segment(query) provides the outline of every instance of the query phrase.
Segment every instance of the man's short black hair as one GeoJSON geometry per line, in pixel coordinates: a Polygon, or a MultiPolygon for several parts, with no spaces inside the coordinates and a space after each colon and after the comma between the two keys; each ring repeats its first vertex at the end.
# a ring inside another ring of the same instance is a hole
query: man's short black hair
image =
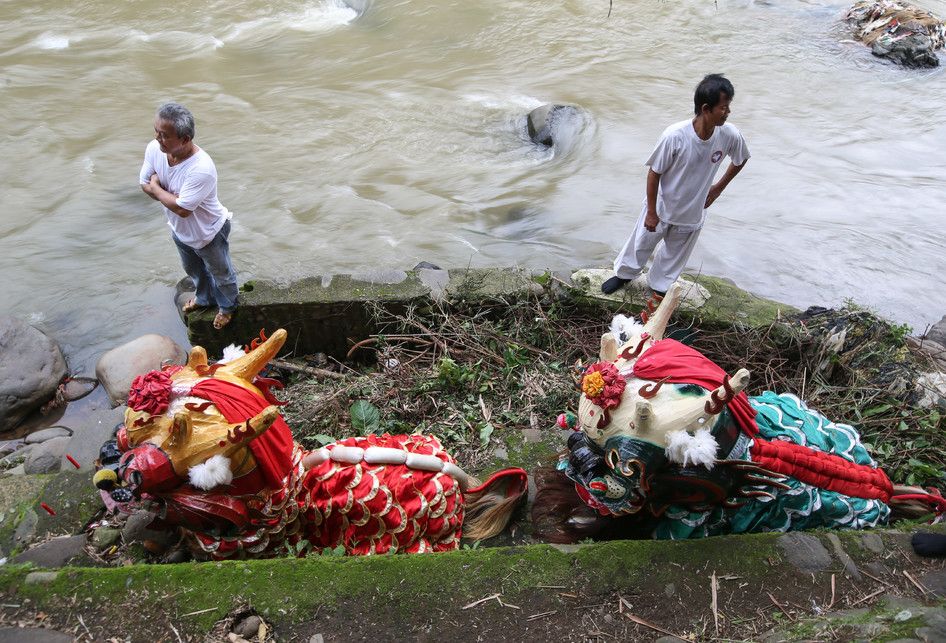
{"type": "Polygon", "coordinates": [[[711,109],[720,103],[720,95],[725,94],[731,101],[734,96],[734,89],[732,83],[721,74],[709,74],[703,78],[697,87],[694,96],[695,115],[699,115],[703,105],[708,105],[711,109]]]}

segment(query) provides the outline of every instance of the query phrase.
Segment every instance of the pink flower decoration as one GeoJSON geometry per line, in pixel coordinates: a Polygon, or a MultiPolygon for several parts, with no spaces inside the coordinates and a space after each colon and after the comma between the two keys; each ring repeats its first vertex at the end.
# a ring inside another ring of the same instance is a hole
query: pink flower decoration
{"type": "Polygon", "coordinates": [[[598,406],[606,410],[617,407],[620,403],[621,396],[626,385],[626,380],[620,374],[612,362],[598,362],[588,367],[582,379],[582,388],[589,400],[598,406]]]}
{"type": "Polygon", "coordinates": [[[137,411],[146,412],[152,415],[162,414],[168,409],[170,400],[171,386],[171,379],[169,375],[161,371],[154,370],[133,379],[128,398],[128,406],[137,411]]]}

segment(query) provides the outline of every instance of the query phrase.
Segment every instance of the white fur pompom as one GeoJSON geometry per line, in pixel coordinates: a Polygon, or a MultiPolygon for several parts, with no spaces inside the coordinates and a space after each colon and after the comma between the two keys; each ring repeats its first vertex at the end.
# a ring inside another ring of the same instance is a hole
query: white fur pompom
{"type": "Polygon", "coordinates": [[[233,474],[230,465],[230,459],[218,454],[213,456],[203,463],[189,468],[188,475],[190,484],[195,487],[204,490],[210,490],[220,485],[229,484],[233,478],[233,474]]]}
{"type": "Polygon", "coordinates": [[[665,452],[670,461],[683,466],[704,466],[710,471],[714,466],[718,449],[718,444],[709,429],[704,428],[697,431],[696,435],[691,435],[684,430],[668,433],[666,437],[667,445],[665,452]]]}
{"type": "Polygon", "coordinates": [[[234,344],[229,344],[223,351],[223,357],[217,362],[225,364],[245,355],[246,354],[242,347],[240,347],[234,344]]]}
{"type": "Polygon", "coordinates": [[[685,459],[694,465],[703,465],[710,471],[714,466],[718,449],[718,444],[708,428],[699,429],[692,439],[690,445],[685,454],[685,459]]]}
{"type": "Polygon", "coordinates": [[[644,331],[644,326],[635,319],[626,316],[622,314],[614,315],[611,323],[610,330],[618,342],[619,346],[625,344],[633,335],[638,335],[644,331]]]}
{"type": "Polygon", "coordinates": [[[674,463],[682,465],[685,464],[685,454],[686,450],[690,444],[692,437],[684,430],[679,430],[666,434],[667,445],[665,452],[667,459],[674,463]]]}

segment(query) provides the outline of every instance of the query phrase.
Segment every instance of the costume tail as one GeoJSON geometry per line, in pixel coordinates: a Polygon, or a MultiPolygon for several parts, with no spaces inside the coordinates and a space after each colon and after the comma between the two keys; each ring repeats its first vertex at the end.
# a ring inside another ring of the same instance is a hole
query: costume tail
{"type": "Polygon", "coordinates": [[[550,542],[567,544],[576,543],[584,539],[597,536],[614,518],[603,516],[583,502],[575,489],[575,483],[567,478],[563,473],[551,467],[541,467],[534,472],[536,487],[536,494],[532,510],[533,537],[550,542]]]}
{"type": "Polygon", "coordinates": [[[493,473],[482,485],[474,478],[470,483],[475,485],[464,492],[465,502],[462,528],[464,537],[479,540],[489,538],[498,534],[505,528],[518,504],[524,500],[528,486],[528,478],[525,470],[518,468],[509,468],[493,473]]]}

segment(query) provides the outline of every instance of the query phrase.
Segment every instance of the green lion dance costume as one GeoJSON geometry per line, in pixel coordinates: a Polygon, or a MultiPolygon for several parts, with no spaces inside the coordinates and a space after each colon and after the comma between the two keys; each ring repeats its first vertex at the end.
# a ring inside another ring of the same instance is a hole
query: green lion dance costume
{"type": "Polygon", "coordinates": [[[602,337],[600,361],[587,368],[582,378],[578,415],[560,415],[559,425],[574,430],[556,472],[539,471],[533,517],[536,535],[554,542],[567,542],[598,535],[618,519],[665,539],[695,538],[719,534],[793,530],[823,527],[860,529],[887,523],[893,506],[919,502],[942,512],[946,503],[940,495],[915,488],[895,487],[862,445],[858,434],[850,425],[834,423],[808,407],[794,395],[768,392],[750,399],[743,391],[751,375],[743,368],[730,378],[720,367],[695,350],[662,335],[679,299],[679,288],[674,286],[657,308],[641,314],[646,326],[617,317],[611,332],[602,337]]]}

